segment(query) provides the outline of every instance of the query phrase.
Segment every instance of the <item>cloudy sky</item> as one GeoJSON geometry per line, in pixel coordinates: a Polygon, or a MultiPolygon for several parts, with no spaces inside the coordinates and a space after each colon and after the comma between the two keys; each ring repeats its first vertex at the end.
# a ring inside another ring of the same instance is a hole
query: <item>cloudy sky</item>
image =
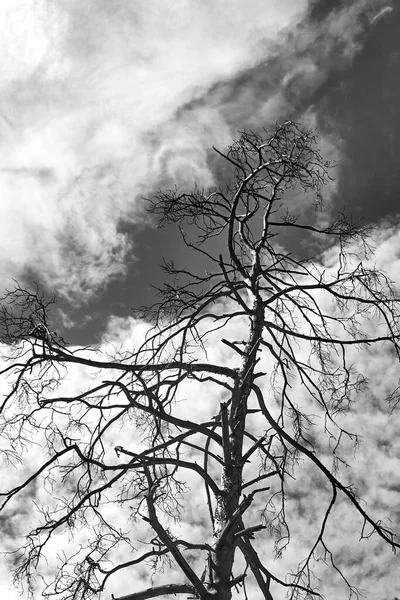
{"type": "MultiPolygon", "coordinates": [[[[400,252],[399,214],[400,180],[398,165],[400,154],[400,6],[389,0],[245,0],[90,0],[1,0],[0,15],[0,287],[11,287],[13,278],[28,286],[35,280],[48,292],[59,296],[59,323],[65,338],[73,343],[97,343],[107,329],[120,338],[126,331],[131,309],[155,298],[152,286],[160,281],[159,263],[162,257],[178,259],[183,249],[175,230],[158,230],[146,214],[144,199],[161,186],[200,184],[206,186],[220,183],[209,151],[212,145],[225,148],[240,130],[273,126],[277,119],[292,117],[319,129],[321,149],[327,158],[336,161],[335,179],[327,192],[327,213],[345,208],[357,218],[380,225],[375,256],[397,281],[400,252]]],[[[400,594],[399,583],[380,564],[372,599],[389,600],[400,594]]],[[[382,415],[373,426],[375,432],[389,426],[382,415]]],[[[379,390],[378,373],[373,385],[379,390]]]]}

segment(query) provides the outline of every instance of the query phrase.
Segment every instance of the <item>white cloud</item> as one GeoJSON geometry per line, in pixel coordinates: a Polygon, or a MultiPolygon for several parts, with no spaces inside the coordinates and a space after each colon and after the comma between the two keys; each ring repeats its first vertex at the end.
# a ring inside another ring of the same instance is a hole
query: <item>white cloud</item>
{"type": "Polygon", "coordinates": [[[0,60],[2,75],[0,87],[4,89],[15,81],[20,81],[32,76],[36,69],[41,68],[49,53],[52,57],[52,66],[46,69],[47,75],[51,74],[59,54],[58,40],[62,37],[66,25],[67,17],[66,13],[45,0],[28,0],[24,3],[11,0],[4,0],[0,7],[0,60]]]}
{"type": "Polygon", "coordinates": [[[206,157],[212,143],[224,147],[236,133],[233,129],[263,124],[291,105],[290,94],[299,98],[319,86],[329,72],[332,45],[345,34],[343,65],[359,50],[360,14],[370,9],[370,2],[360,1],[332,13],[324,24],[324,35],[310,27],[297,36],[287,37],[308,9],[306,0],[285,2],[253,0],[245,5],[238,0],[228,5],[184,0],[171,4],[156,0],[149,2],[63,1],[56,5],[48,0],[22,2],[7,0],[0,7],[2,80],[0,84],[0,188],[1,192],[0,247],[0,272],[4,281],[32,272],[48,286],[79,301],[91,295],[114,275],[124,273],[127,252],[132,257],[135,241],[120,229],[121,222],[143,222],[140,197],[152,186],[165,179],[185,183],[195,178],[205,185],[214,181],[206,157]],[[253,89],[251,78],[246,88],[227,96],[219,92],[205,99],[204,92],[273,57],[279,57],[283,70],[272,86],[253,89]],[[183,108],[201,97],[202,102],[187,113],[183,108]]]}
{"type": "Polygon", "coordinates": [[[383,18],[385,18],[389,16],[393,11],[393,7],[388,5],[384,7],[375,14],[371,20],[371,24],[374,24],[383,18]]]}
{"type": "Polygon", "coordinates": [[[267,3],[254,0],[245,7],[240,1],[228,6],[184,1],[172,4],[118,1],[111,4],[102,2],[32,2],[8,2],[2,5],[3,78],[0,91],[1,123],[2,136],[0,140],[2,211],[0,231],[3,279],[23,276],[26,269],[34,271],[48,285],[79,300],[90,294],[113,275],[123,272],[126,253],[132,251],[131,245],[119,228],[121,221],[142,221],[140,198],[144,190],[166,174],[179,180],[192,174],[207,183],[213,180],[206,162],[206,152],[212,142],[229,141],[228,127],[218,111],[199,111],[189,120],[177,121],[176,111],[215,83],[257,63],[267,54],[270,43],[305,7],[305,2],[267,3]]]}

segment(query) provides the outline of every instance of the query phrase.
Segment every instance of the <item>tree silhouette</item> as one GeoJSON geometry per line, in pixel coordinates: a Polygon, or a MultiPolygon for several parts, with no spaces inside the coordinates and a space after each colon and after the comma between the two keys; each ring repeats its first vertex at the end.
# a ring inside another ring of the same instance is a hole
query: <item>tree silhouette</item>
{"type": "Polygon", "coordinates": [[[129,591],[124,600],[135,600],[180,594],[204,600],[229,600],[234,590],[247,599],[249,586],[258,586],[260,597],[272,600],[273,590],[283,585],[291,598],[312,598],[321,595],[312,569],[316,560],[325,560],[347,580],[325,540],[327,524],[338,498],[345,499],[364,521],[361,537],[375,533],[393,549],[399,548],[393,532],[361,503],[354,488],[340,479],[341,443],[345,438],[357,445],[357,435],[344,429],[342,415],[368,383],[347,358],[352,347],[389,343],[399,359],[399,312],[394,290],[386,275],[364,265],[359,256],[368,252],[368,230],[343,215],[329,225],[323,220],[321,190],[327,181],[329,165],[317,149],[314,133],[286,120],[272,134],[245,132],[226,152],[216,151],[231,180],[224,189],[181,191],[175,189],[158,192],[148,205],[161,226],[177,224],[188,249],[202,254],[202,271],[165,262],[162,268],[168,277],[155,304],[136,313],[139,323],[145,323],[146,333],[129,352],[118,350],[107,356],[101,348],[71,348],[49,328],[49,304],[37,290],[30,292],[18,286],[5,294],[1,306],[1,336],[5,356],[1,373],[10,385],[1,405],[1,433],[10,441],[3,454],[10,461],[19,461],[22,449],[38,443],[42,460],[1,496],[3,511],[19,497],[28,497],[31,489],[48,490],[47,504],[36,503],[39,519],[15,557],[15,580],[28,582],[28,592],[44,587],[43,596],[86,600],[111,587],[122,570],[148,569],[149,588],[129,591]],[[316,468],[330,491],[318,534],[297,571],[283,581],[274,572],[274,565],[256,543],[273,539],[279,556],[290,540],[290,524],[286,515],[287,488],[301,459],[316,468]],[[193,498],[186,482],[200,481],[205,506],[202,539],[184,540],[176,524],[193,498]],[[47,571],[42,560],[54,537],[68,532],[77,536],[77,543],[67,542],[47,571]],[[327,248],[338,251],[335,265],[323,269],[308,253],[327,248]],[[162,569],[181,572],[180,581],[152,585],[151,573],[162,569]],[[84,389],[71,394],[70,381],[78,367],[87,376],[84,389]],[[299,249],[295,254],[284,249],[289,241],[299,249]],[[209,359],[219,347],[221,360],[209,359]],[[321,430],[330,443],[321,445],[321,430]]]}

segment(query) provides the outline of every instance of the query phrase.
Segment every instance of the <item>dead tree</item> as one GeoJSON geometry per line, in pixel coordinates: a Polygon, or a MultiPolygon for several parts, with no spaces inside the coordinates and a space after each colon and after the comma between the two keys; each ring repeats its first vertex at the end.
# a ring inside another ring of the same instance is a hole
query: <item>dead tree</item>
{"type": "Polygon", "coordinates": [[[356,256],[366,251],[369,231],[343,215],[330,224],[320,225],[321,189],[328,179],[328,166],[317,149],[313,132],[289,120],[277,126],[272,134],[245,133],[225,152],[216,150],[230,182],[223,188],[159,191],[148,205],[161,226],[177,225],[189,250],[201,253],[202,271],[165,261],[163,268],[168,277],[155,305],[136,314],[148,324],[147,335],[128,352],[105,356],[103,349],[71,348],[49,331],[45,300],[18,287],[3,297],[1,319],[3,347],[9,362],[3,362],[2,375],[10,386],[1,403],[1,432],[10,442],[5,454],[11,462],[31,442],[43,447],[43,460],[26,477],[1,494],[3,512],[36,483],[43,482],[50,495],[48,505],[38,505],[39,520],[15,558],[17,581],[28,580],[30,590],[39,589],[42,576],[45,597],[85,600],[112,586],[122,571],[145,565],[149,572],[149,588],[125,594],[124,600],[138,600],[180,594],[203,600],[230,600],[234,589],[245,599],[250,585],[259,587],[258,597],[273,600],[273,590],[283,585],[291,598],[320,596],[312,574],[313,561],[321,557],[346,576],[336,564],[325,538],[326,524],[338,499],[345,499],[365,522],[361,535],[377,534],[394,550],[399,547],[393,532],[375,515],[370,515],[352,487],[344,483],[337,468],[343,438],[357,442],[357,435],[344,429],[341,416],[368,382],[348,361],[349,348],[382,343],[392,344],[394,360],[399,358],[399,304],[388,278],[366,267],[356,256]],[[284,509],[288,483],[301,459],[317,469],[331,491],[317,537],[296,572],[284,581],[274,573],[274,566],[257,547],[257,541],[274,537],[278,554],[288,544],[290,528],[284,509]],[[202,485],[207,522],[202,539],[185,540],[174,525],[185,513],[188,479],[195,477],[202,485]],[[41,560],[52,537],[69,532],[79,536],[79,545],[65,546],[50,582],[41,560]],[[329,436],[332,468],[328,468],[313,434],[319,426],[298,400],[298,388],[314,414],[324,415],[322,430],[329,436]],[[76,367],[95,371],[76,394],[64,390],[64,376],[76,367]],[[336,267],[323,269],[309,254],[329,247],[338,251],[336,267]],[[151,584],[151,570],[163,568],[182,574],[177,583],[151,584]],[[224,363],[209,359],[210,345],[224,349],[224,363]],[[201,401],[202,419],[191,418],[191,410],[201,401]],[[196,394],[186,398],[186,414],[181,403],[189,388],[196,394]],[[288,238],[298,251],[285,251],[288,238]],[[118,519],[109,508],[118,506],[118,519]],[[253,511],[256,501],[264,510],[253,511]]]}

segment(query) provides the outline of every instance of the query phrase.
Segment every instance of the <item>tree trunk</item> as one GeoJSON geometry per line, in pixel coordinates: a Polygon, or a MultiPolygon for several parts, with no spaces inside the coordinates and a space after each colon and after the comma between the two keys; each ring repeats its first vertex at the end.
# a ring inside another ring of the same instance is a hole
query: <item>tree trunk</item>
{"type": "MultiPolygon", "coordinates": [[[[230,600],[232,596],[231,585],[235,551],[237,543],[235,539],[235,534],[241,520],[240,503],[242,480],[243,460],[243,442],[246,420],[248,398],[250,394],[254,371],[257,360],[257,353],[261,338],[264,316],[263,304],[255,283],[252,287],[253,305],[253,312],[248,341],[244,349],[242,363],[231,399],[229,426],[230,433],[228,438],[223,437],[225,461],[221,481],[221,495],[218,499],[215,514],[215,529],[214,534],[217,539],[215,543],[215,562],[210,573],[210,577],[218,600],[230,600]]],[[[254,267],[252,280],[257,281],[256,267],[254,267]]],[[[222,408],[221,417],[222,421],[224,417],[222,408]]]]}

